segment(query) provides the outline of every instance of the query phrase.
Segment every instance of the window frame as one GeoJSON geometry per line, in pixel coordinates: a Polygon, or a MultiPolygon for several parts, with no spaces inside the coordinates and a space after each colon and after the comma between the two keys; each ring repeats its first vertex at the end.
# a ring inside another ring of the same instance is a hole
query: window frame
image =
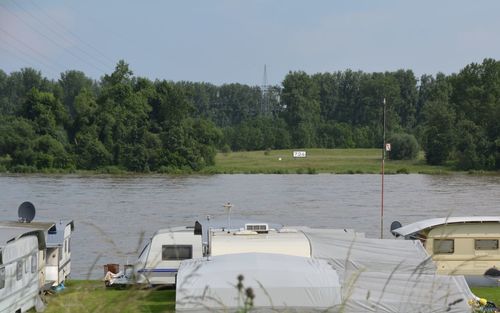
{"type": "Polygon", "coordinates": [[[474,249],[477,251],[489,250],[490,251],[499,249],[499,240],[497,239],[474,239],[474,249]],[[479,241],[480,242],[495,242],[496,244],[494,248],[486,248],[478,246],[479,241]]]}
{"type": "Polygon", "coordinates": [[[193,246],[191,245],[162,245],[162,261],[179,261],[187,259],[192,259],[193,257],[193,246]],[[185,248],[189,249],[188,252],[189,257],[181,256],[180,257],[179,249],[187,249],[185,248]],[[174,254],[173,253],[169,254],[168,255],[166,249],[177,249],[177,257],[172,257],[170,256],[174,254]]]}
{"type": "Polygon", "coordinates": [[[433,242],[433,253],[436,254],[454,254],[455,251],[454,246],[454,239],[450,239],[449,238],[445,239],[434,239],[433,242]],[[443,251],[441,248],[442,243],[446,243],[444,242],[451,242],[451,251],[443,251]]]}

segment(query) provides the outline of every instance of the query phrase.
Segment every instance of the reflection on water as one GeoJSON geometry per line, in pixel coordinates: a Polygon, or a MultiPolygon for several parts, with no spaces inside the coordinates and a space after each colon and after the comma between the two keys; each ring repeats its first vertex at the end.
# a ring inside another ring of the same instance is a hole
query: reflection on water
{"type": "MultiPolygon", "coordinates": [[[[134,261],[140,246],[158,229],[174,226],[193,224],[196,219],[211,215],[215,217],[224,217],[223,202],[233,202],[233,215],[290,225],[303,225],[318,227],[353,228],[375,238],[380,235],[380,193],[381,177],[377,175],[341,175],[322,174],[318,175],[225,175],[203,176],[133,176],[121,177],[17,175],[0,176],[1,201],[0,206],[0,220],[17,220],[17,208],[22,201],[32,201],[37,208],[37,220],[57,221],[61,217],[75,220],[75,232],[73,236],[73,278],[101,277],[103,263],[134,261]]],[[[427,218],[451,215],[500,215],[500,176],[456,175],[385,175],[384,237],[390,237],[388,227],[393,220],[399,220],[404,224],[427,218]]]]}

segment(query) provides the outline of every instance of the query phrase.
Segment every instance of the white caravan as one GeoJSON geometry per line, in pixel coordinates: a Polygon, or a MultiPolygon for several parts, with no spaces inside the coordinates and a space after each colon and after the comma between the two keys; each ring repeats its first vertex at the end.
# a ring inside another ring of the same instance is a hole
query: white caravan
{"type": "Polygon", "coordinates": [[[26,232],[33,231],[42,231],[45,239],[45,247],[39,255],[39,263],[41,268],[39,281],[40,287],[44,287],[56,286],[64,282],[71,272],[71,252],[70,245],[71,235],[74,228],[73,221],[62,221],[58,223],[33,222],[29,223],[15,222],[0,222],[0,226],[23,228],[26,232]]]}
{"type": "Polygon", "coordinates": [[[134,268],[135,281],[142,284],[160,285],[171,285],[176,283],[176,276],[181,260],[211,256],[241,253],[275,253],[294,256],[311,257],[311,249],[309,241],[302,231],[282,228],[271,228],[267,223],[248,223],[240,228],[233,228],[229,231],[223,228],[207,228],[203,231],[201,225],[197,222],[194,227],[180,227],[161,230],[156,233],[142,251],[134,268]]]}
{"type": "Polygon", "coordinates": [[[398,222],[394,222],[390,229],[395,236],[400,236],[406,239],[418,239],[423,243],[428,253],[436,264],[438,274],[453,275],[464,275],[469,284],[473,286],[499,286],[500,271],[497,270],[500,263],[500,251],[499,247],[500,235],[500,216],[469,216],[467,217],[449,217],[424,220],[403,226],[398,222]],[[495,277],[489,277],[489,271],[495,273],[495,277]]]}
{"type": "Polygon", "coordinates": [[[162,285],[175,284],[176,275],[181,261],[187,259],[203,257],[203,253],[202,238],[201,234],[195,234],[193,227],[176,227],[178,228],[166,229],[157,231],[142,251],[134,267],[135,281],[141,284],[162,285]]]}
{"type": "Polygon", "coordinates": [[[39,253],[38,264],[42,270],[39,273],[39,287],[45,289],[59,285],[64,282],[71,272],[71,251],[70,246],[71,236],[74,229],[74,222],[71,220],[67,221],[61,220],[57,223],[51,222],[32,222],[35,216],[35,207],[29,202],[23,202],[18,209],[19,221],[4,221],[0,222],[0,226],[22,228],[27,232],[32,231],[42,231],[44,235],[44,249],[39,253]]]}
{"type": "Polygon", "coordinates": [[[36,306],[39,290],[39,279],[40,265],[38,259],[40,252],[45,250],[45,240],[43,231],[39,230],[29,230],[23,227],[4,226],[0,225],[0,312],[10,313],[12,312],[21,313],[27,311],[36,306]]]}

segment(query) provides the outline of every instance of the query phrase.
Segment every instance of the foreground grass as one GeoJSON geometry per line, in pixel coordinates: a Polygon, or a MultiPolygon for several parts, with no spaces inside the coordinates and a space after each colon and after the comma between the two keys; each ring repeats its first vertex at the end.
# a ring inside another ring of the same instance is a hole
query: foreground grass
{"type": "Polygon", "coordinates": [[[474,294],[478,297],[487,299],[489,301],[494,302],[498,307],[500,304],[500,287],[472,287],[471,289],[474,294]]]}
{"type": "MultiPolygon", "coordinates": [[[[105,288],[102,281],[73,280],[68,282],[64,291],[46,297],[48,304],[45,313],[61,313],[65,312],[72,313],[103,312],[140,312],[149,313],[174,312],[175,308],[175,290],[171,289],[166,289],[162,290],[154,289],[141,290],[133,288],[127,289],[113,289],[105,288]]],[[[500,305],[500,289],[497,287],[477,287],[471,288],[474,294],[500,305]]]]}
{"type": "Polygon", "coordinates": [[[65,313],[110,312],[139,312],[150,313],[171,312],[175,312],[175,290],[169,289],[160,290],[158,289],[151,289],[141,290],[133,288],[127,289],[120,289],[106,288],[101,281],[73,280],[68,282],[64,291],[51,295],[46,296],[47,303],[46,313],[65,313]]]}
{"type": "MultiPolygon", "coordinates": [[[[307,153],[307,158],[293,158],[293,150],[254,151],[244,152],[219,153],[216,157],[216,165],[207,168],[202,172],[209,173],[246,173],[307,174],[321,173],[354,174],[358,173],[377,174],[381,172],[381,149],[304,149],[307,153]]],[[[385,165],[385,172],[389,174],[402,173],[424,173],[428,174],[452,172],[453,168],[442,166],[430,166],[426,164],[423,153],[420,153],[416,160],[406,160],[402,161],[386,160],[385,165]]]]}

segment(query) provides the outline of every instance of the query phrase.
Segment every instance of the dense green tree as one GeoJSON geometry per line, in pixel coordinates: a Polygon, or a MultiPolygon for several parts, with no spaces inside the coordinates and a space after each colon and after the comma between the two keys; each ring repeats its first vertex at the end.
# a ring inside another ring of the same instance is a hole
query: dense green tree
{"type": "Polygon", "coordinates": [[[283,82],[283,91],[282,98],[285,108],[283,112],[283,116],[288,125],[292,140],[293,147],[314,147],[316,144],[316,132],[320,119],[319,89],[310,76],[303,72],[290,72],[285,78],[283,82]]]}
{"type": "MultiPolygon", "coordinates": [[[[119,60],[114,71],[94,82],[81,72],[72,70],[62,73],[58,81],[47,80],[39,71],[29,68],[8,74],[0,70],[0,169],[29,170],[51,167],[93,169],[114,166],[133,171],[167,170],[179,168],[198,170],[213,163],[216,149],[250,150],[279,149],[295,147],[366,148],[381,146],[382,134],[383,99],[386,98],[386,116],[387,132],[395,134],[406,134],[391,139],[394,149],[400,146],[404,158],[415,148],[412,134],[423,148],[429,164],[453,164],[464,170],[500,169],[500,62],[487,58],[480,64],[472,63],[456,74],[423,75],[418,82],[411,70],[377,73],[354,72],[350,70],[310,75],[303,72],[289,72],[281,86],[272,86],[266,89],[234,83],[217,86],[209,83],[156,81],[134,76],[127,63],[119,60]]],[[[397,157],[394,150],[390,156],[397,157]]]]}
{"type": "Polygon", "coordinates": [[[61,88],[62,96],[61,94],[62,101],[71,117],[72,119],[77,115],[75,111],[75,99],[81,92],[85,90],[89,92],[93,91],[93,82],[90,78],[86,77],[83,72],[74,70],[70,70],[62,73],[58,83],[61,88]]]}
{"type": "Polygon", "coordinates": [[[16,165],[20,164],[27,165],[32,165],[33,149],[33,140],[35,140],[36,136],[35,130],[32,122],[23,118],[21,118],[10,116],[0,117],[0,156],[5,157],[12,160],[10,165],[16,165]]]}

